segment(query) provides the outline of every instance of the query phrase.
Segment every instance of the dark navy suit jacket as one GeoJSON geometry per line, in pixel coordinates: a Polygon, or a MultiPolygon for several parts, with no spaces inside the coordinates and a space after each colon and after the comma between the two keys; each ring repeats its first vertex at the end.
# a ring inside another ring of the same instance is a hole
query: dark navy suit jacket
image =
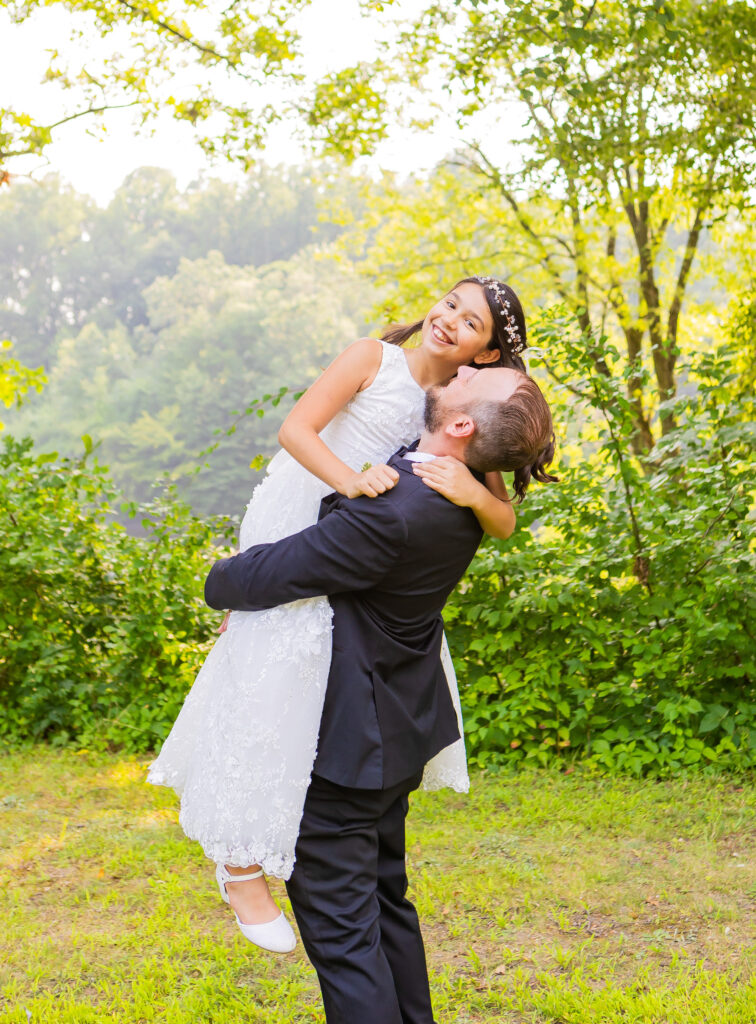
{"type": "Polygon", "coordinates": [[[385,789],[416,774],[433,755],[459,738],[458,724],[440,659],[443,625],[440,611],[473,557],[483,534],[471,509],[458,507],[424,484],[412,471],[412,463],[402,458],[408,449],[401,449],[388,463],[400,473],[398,485],[379,497],[348,499],[334,493],[323,500],[318,524],[275,543],[258,545],[213,565],[205,585],[205,599],[212,608],[252,611],[319,595],[329,596],[333,609],[333,650],[314,772],[339,785],[369,789],[385,789]]]}

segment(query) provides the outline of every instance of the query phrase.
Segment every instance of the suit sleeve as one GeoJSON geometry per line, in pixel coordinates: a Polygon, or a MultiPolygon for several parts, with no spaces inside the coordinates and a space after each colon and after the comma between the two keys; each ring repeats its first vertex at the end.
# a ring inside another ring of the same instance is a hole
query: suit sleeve
{"type": "Polygon", "coordinates": [[[401,556],[407,540],[407,529],[403,517],[393,504],[383,500],[360,497],[349,501],[329,513],[315,525],[275,543],[256,545],[233,557],[221,560],[212,567],[205,583],[205,600],[211,608],[244,611],[261,610],[304,598],[367,589],[379,582],[401,556]]]}

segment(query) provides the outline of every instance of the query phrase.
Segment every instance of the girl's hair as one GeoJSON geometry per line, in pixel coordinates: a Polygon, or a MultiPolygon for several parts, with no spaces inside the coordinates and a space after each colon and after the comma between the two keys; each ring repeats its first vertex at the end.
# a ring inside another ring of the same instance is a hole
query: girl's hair
{"type": "MultiPolygon", "coordinates": [[[[527,335],[524,315],[521,304],[515,292],[509,285],[490,277],[468,277],[459,281],[450,291],[464,283],[474,283],[482,288],[492,315],[493,325],[492,336],[487,346],[487,350],[499,349],[500,357],[497,361],[485,363],[485,367],[502,367],[511,368],[526,372],[526,367],[519,353],[527,346],[527,335]]],[[[413,323],[401,325],[391,325],[382,333],[382,340],[392,344],[401,345],[420,330],[424,322],[423,319],[413,323]]]]}

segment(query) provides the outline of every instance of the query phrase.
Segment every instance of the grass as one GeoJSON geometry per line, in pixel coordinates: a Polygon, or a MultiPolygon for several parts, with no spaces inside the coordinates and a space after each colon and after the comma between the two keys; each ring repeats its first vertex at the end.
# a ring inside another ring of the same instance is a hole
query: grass
{"type": "MultiPolygon", "coordinates": [[[[661,782],[598,778],[580,773],[532,772],[475,776],[471,797],[420,793],[413,798],[408,837],[411,891],[423,921],[438,1024],[753,1024],[756,1020],[756,784],[723,778],[690,778],[661,782]]],[[[292,957],[272,957],[245,942],[217,893],[208,861],[178,828],[173,793],[143,784],[145,761],[37,748],[3,756],[0,792],[0,1024],[99,1024],[106,1021],[171,1024],[294,1024],[323,1022],[315,977],[300,947],[292,957]]]]}

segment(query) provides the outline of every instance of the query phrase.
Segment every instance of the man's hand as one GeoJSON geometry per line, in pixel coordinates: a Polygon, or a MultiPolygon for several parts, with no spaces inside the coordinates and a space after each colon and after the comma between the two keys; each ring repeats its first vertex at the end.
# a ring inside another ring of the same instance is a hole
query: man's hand
{"type": "Polygon", "coordinates": [[[466,507],[473,507],[480,498],[481,487],[485,490],[485,486],[476,479],[465,464],[452,456],[442,456],[431,461],[413,462],[413,472],[421,478],[425,484],[438,492],[457,506],[466,507]]]}
{"type": "Polygon", "coordinates": [[[399,480],[399,472],[384,464],[380,464],[375,466],[371,466],[360,473],[356,473],[347,485],[344,493],[346,497],[352,498],[362,495],[370,497],[375,497],[393,488],[399,480]]]}

